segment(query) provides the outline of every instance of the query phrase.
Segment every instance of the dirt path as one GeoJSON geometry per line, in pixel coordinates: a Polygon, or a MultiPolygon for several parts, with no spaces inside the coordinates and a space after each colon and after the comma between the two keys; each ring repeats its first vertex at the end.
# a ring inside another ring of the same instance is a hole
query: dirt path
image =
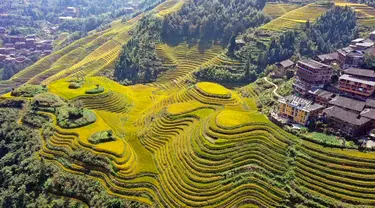
{"type": "Polygon", "coordinates": [[[282,96],[277,93],[278,87],[277,85],[267,79],[267,77],[264,77],[264,80],[268,83],[274,86],[276,88],[273,90],[273,94],[277,96],[278,98],[282,98],[282,96]]]}

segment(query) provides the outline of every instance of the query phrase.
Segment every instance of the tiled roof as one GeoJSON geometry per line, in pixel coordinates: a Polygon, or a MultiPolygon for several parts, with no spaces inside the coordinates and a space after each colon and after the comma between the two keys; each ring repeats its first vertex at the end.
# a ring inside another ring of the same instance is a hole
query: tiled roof
{"type": "Polygon", "coordinates": [[[304,59],[306,60],[302,60],[297,63],[300,63],[316,69],[320,69],[329,67],[331,67],[327,65],[316,61],[311,59],[304,59]]]}
{"type": "Polygon", "coordinates": [[[317,89],[313,91],[309,91],[309,93],[314,95],[317,96],[327,99],[330,99],[335,97],[336,95],[336,94],[325,90],[319,89],[317,89]]]}
{"type": "Polygon", "coordinates": [[[329,104],[343,108],[348,109],[355,111],[360,112],[364,109],[366,103],[361,101],[348,98],[340,96],[333,99],[329,102],[329,104]]]}
{"type": "Polygon", "coordinates": [[[370,122],[370,119],[364,117],[359,115],[359,113],[348,111],[342,108],[335,106],[333,106],[326,109],[322,111],[329,117],[337,119],[351,124],[360,126],[370,122]]]}
{"type": "Polygon", "coordinates": [[[360,76],[372,78],[375,78],[375,71],[373,70],[364,69],[356,68],[350,68],[344,71],[345,74],[360,76]]]}

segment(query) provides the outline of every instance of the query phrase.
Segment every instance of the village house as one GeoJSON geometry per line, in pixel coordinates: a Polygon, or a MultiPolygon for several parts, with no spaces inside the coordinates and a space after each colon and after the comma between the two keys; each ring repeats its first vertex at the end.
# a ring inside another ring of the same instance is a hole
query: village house
{"type": "Polygon", "coordinates": [[[317,89],[313,91],[311,89],[309,92],[309,96],[314,102],[319,104],[325,107],[329,107],[329,102],[337,96],[337,94],[321,89],[317,89]]]}
{"type": "Polygon", "coordinates": [[[274,72],[273,70],[272,77],[278,78],[282,78],[281,77],[285,76],[287,70],[289,69],[293,69],[295,66],[294,62],[289,59],[282,61],[275,64],[277,68],[274,72]]]}
{"type": "Polygon", "coordinates": [[[364,69],[358,68],[348,68],[348,69],[343,71],[344,74],[347,74],[353,77],[365,80],[375,81],[375,71],[373,70],[364,69]]]}
{"type": "Polygon", "coordinates": [[[324,109],[323,112],[324,118],[325,116],[327,120],[329,125],[335,129],[334,131],[336,132],[340,132],[345,135],[348,136],[353,137],[364,134],[371,128],[371,119],[365,117],[360,115],[358,112],[349,111],[339,107],[335,106],[331,106],[331,107],[324,109]]]}
{"type": "Polygon", "coordinates": [[[338,58],[338,54],[337,52],[333,52],[333,53],[318,55],[315,60],[319,61],[320,62],[325,64],[330,65],[336,62],[337,62],[338,58]]]}
{"type": "Polygon", "coordinates": [[[339,49],[337,50],[338,56],[338,60],[339,64],[342,69],[346,69],[351,67],[356,68],[360,67],[363,64],[364,60],[364,52],[357,50],[354,49],[350,47],[346,47],[346,48],[339,49]]]}
{"type": "Polygon", "coordinates": [[[75,7],[66,7],[66,8],[63,13],[63,16],[68,17],[78,17],[79,15],[79,9],[75,7]]]}
{"type": "Polygon", "coordinates": [[[306,95],[309,90],[320,88],[323,88],[325,85],[330,83],[332,74],[332,67],[328,65],[321,63],[311,59],[305,59],[307,60],[298,61],[297,66],[296,81],[293,86],[295,91],[300,94],[305,95],[306,95]]]}
{"type": "Polygon", "coordinates": [[[361,101],[345,97],[341,96],[337,96],[329,102],[329,105],[339,107],[348,111],[359,113],[363,110],[365,109],[366,103],[366,102],[361,101]]]}
{"type": "Polygon", "coordinates": [[[375,81],[366,80],[358,78],[355,77],[348,74],[345,74],[339,77],[339,89],[349,94],[350,95],[356,95],[368,97],[372,95],[374,93],[375,87],[375,81]]]}
{"type": "Polygon", "coordinates": [[[287,118],[294,122],[302,125],[306,125],[311,118],[316,117],[317,117],[324,107],[323,106],[306,99],[293,95],[289,95],[289,96],[281,98],[278,100],[279,104],[279,115],[283,117],[287,118]]]}

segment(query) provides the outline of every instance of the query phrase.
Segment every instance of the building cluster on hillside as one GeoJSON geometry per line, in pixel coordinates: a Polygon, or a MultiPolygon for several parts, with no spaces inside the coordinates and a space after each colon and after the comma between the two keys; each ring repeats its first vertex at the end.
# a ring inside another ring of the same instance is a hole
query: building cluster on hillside
{"type": "Polygon", "coordinates": [[[0,63],[11,63],[13,64],[22,63],[26,61],[32,57],[40,57],[45,56],[51,54],[53,48],[52,44],[52,40],[42,40],[38,39],[35,35],[21,36],[16,36],[8,35],[6,30],[4,27],[0,27],[0,37],[2,40],[3,44],[0,48],[0,63]]]}
{"type": "Polygon", "coordinates": [[[343,135],[351,137],[355,137],[367,134],[375,127],[375,70],[361,68],[363,67],[366,54],[375,55],[375,31],[370,34],[368,39],[360,38],[353,40],[349,46],[338,50],[332,53],[319,55],[312,59],[307,59],[298,61],[295,67],[293,62],[287,60],[276,64],[279,70],[273,73],[275,77],[283,75],[287,69],[295,69],[295,81],[293,85],[294,93],[288,96],[280,98],[277,116],[279,121],[295,123],[303,125],[307,125],[316,121],[320,121],[328,124],[334,133],[339,132],[343,135]],[[334,68],[338,68],[338,80],[332,79],[334,72],[334,68]]]}

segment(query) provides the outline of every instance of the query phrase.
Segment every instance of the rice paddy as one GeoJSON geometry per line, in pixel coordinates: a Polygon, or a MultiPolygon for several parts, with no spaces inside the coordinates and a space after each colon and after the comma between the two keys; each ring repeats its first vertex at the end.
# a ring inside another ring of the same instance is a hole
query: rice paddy
{"type": "MultiPolygon", "coordinates": [[[[136,200],[153,207],[334,207],[375,206],[375,153],[325,147],[302,139],[288,133],[268,120],[266,116],[258,112],[256,101],[259,97],[257,92],[250,86],[243,88],[238,92],[214,83],[205,82],[197,83],[192,73],[203,66],[222,65],[240,68],[242,64],[225,57],[223,48],[215,45],[204,51],[200,50],[197,46],[190,47],[185,44],[174,46],[163,44],[157,45],[157,53],[165,66],[171,66],[176,69],[164,73],[155,83],[144,85],[123,86],[107,78],[94,75],[115,60],[118,44],[127,40],[129,36],[128,31],[138,19],[133,19],[127,23],[115,22],[110,30],[100,34],[94,34],[45,58],[16,76],[9,82],[22,83],[30,79],[32,83],[46,83],[49,92],[71,102],[78,102],[95,113],[97,120],[93,123],[82,127],[67,129],[57,126],[55,115],[39,109],[38,112],[51,118],[53,127],[51,136],[41,131],[43,146],[38,154],[47,161],[57,164],[65,171],[75,174],[83,174],[98,180],[109,194],[127,199],[136,200]],[[96,133],[112,130],[114,140],[96,144],[89,141],[90,137],[96,133]],[[96,163],[91,163],[74,155],[79,150],[88,151],[97,157],[96,163]],[[94,95],[84,93],[98,85],[105,90],[94,95]],[[69,88],[71,82],[77,79],[82,81],[80,88],[74,89],[69,88]],[[72,63],[64,63],[72,58],[72,63]]],[[[305,20],[326,9],[316,5],[308,5],[287,13],[281,16],[288,21],[289,13],[294,12],[293,19],[305,20]],[[313,9],[306,13],[306,8],[313,9]]],[[[178,2],[167,1],[174,9],[178,2]]],[[[167,7],[161,6],[157,9],[167,12],[167,7]]],[[[8,93],[3,99],[14,99],[8,93]]]]}
{"type": "Polygon", "coordinates": [[[49,92],[71,101],[81,101],[84,106],[92,110],[97,116],[96,122],[79,128],[65,129],[57,126],[54,115],[42,110],[39,112],[52,118],[55,129],[51,137],[44,137],[43,146],[39,153],[44,159],[57,164],[65,170],[74,174],[85,174],[97,179],[110,194],[139,201],[152,206],[175,207],[238,207],[242,206],[275,207],[296,203],[308,207],[314,206],[318,207],[351,206],[358,205],[371,206],[375,205],[375,192],[373,188],[375,181],[375,154],[335,148],[325,148],[287,133],[274,124],[265,115],[260,114],[253,103],[257,97],[250,87],[246,87],[246,99],[236,92],[225,88],[217,84],[205,82],[166,91],[154,85],[123,86],[104,77],[88,77],[80,89],[69,89],[70,78],[58,80],[48,85],[49,92]],[[108,162],[92,164],[72,157],[76,151],[81,149],[89,151],[101,158],[107,158],[108,162]],[[93,145],[88,139],[96,133],[113,130],[115,140],[93,145]],[[86,90],[98,85],[102,86],[106,91],[98,94],[84,94],[86,90]]]}
{"type": "Polygon", "coordinates": [[[263,10],[264,12],[274,18],[280,17],[281,16],[287,13],[300,7],[302,6],[299,4],[293,4],[275,3],[267,3],[264,9],[263,10]]]}
{"type": "Polygon", "coordinates": [[[308,21],[313,22],[326,11],[331,7],[327,5],[313,4],[308,4],[308,5],[292,10],[291,11],[286,13],[266,24],[261,27],[263,29],[267,30],[280,31],[284,31],[288,29],[299,29],[300,25],[304,24],[308,21]]]}

